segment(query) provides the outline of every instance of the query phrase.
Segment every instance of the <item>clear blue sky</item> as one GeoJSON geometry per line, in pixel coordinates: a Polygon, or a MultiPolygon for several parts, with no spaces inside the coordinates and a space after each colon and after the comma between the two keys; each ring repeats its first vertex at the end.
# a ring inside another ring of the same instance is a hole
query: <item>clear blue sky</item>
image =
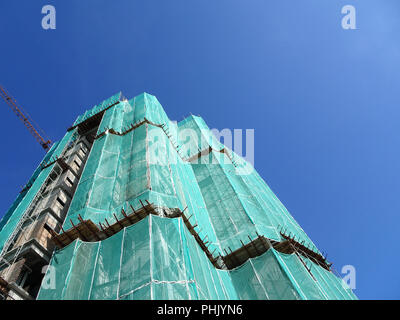
{"type": "MultiPolygon", "coordinates": [[[[190,113],[202,115],[211,128],[255,128],[255,167],[320,249],[326,252],[338,271],[344,265],[353,264],[357,271],[357,288],[354,292],[362,299],[400,299],[400,287],[398,237],[400,221],[400,131],[399,127],[400,111],[400,2],[396,0],[349,0],[341,1],[301,0],[248,0],[158,0],[134,1],[76,0],[62,1],[0,1],[1,70],[0,81],[54,140],[60,139],[79,113],[121,90],[128,98],[145,91],[156,95],[172,119],[180,120],[190,113]],[[46,31],[41,28],[41,7],[47,4],[55,5],[57,12],[57,30],[46,31]],[[341,25],[341,7],[346,4],[353,4],[357,11],[357,30],[342,30],[341,25]]],[[[4,103],[0,102],[2,129],[0,168],[0,215],[4,214],[45,153],[4,103]]]]}

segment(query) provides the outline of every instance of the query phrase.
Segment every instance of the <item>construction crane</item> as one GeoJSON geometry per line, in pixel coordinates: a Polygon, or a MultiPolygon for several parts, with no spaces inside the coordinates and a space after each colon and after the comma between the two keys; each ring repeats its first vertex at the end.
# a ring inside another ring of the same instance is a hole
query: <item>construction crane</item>
{"type": "Polygon", "coordinates": [[[28,113],[19,106],[16,101],[11,95],[7,93],[3,86],[0,85],[0,95],[17,116],[24,124],[29,131],[40,144],[44,150],[48,150],[52,144],[51,140],[47,139],[45,134],[35,122],[31,118],[28,113]],[[39,129],[37,130],[35,129],[35,125],[39,129]],[[40,135],[39,130],[41,133],[40,135]]]}

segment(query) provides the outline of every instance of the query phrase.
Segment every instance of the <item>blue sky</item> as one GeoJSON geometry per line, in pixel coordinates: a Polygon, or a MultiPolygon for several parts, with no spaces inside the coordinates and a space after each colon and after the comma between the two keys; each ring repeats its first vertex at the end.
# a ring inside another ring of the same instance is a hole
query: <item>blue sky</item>
{"type": "MultiPolygon", "coordinates": [[[[301,0],[248,0],[177,0],[115,1],[95,0],[46,1],[0,1],[1,72],[0,81],[54,140],[61,138],[78,114],[120,90],[129,98],[145,91],[156,95],[171,119],[179,120],[191,113],[201,115],[211,128],[255,129],[255,165],[257,170],[321,250],[327,252],[337,270],[348,264],[355,265],[357,273],[357,288],[354,292],[362,299],[400,299],[400,276],[395,267],[400,261],[397,243],[400,218],[400,151],[399,146],[400,84],[400,2],[396,0],[351,0],[341,1],[301,0]],[[57,11],[57,29],[45,31],[41,27],[41,7],[52,3],[57,11]],[[342,30],[341,25],[341,8],[347,4],[355,5],[357,15],[357,30],[342,30]]],[[[2,129],[0,168],[0,215],[4,214],[45,153],[5,104],[0,102],[2,129]]]]}

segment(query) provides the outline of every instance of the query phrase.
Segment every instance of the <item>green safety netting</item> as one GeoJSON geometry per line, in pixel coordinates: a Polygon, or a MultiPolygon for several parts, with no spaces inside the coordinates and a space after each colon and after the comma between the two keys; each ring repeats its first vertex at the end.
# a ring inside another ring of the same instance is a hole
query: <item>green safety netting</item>
{"type": "Polygon", "coordinates": [[[240,240],[246,241],[248,234],[258,233],[277,241],[281,240],[280,230],[283,229],[290,233],[318,252],[318,250],[302,229],[265,183],[254,170],[245,174],[238,174],[236,169],[225,153],[218,153],[213,151],[206,156],[208,163],[192,164],[193,169],[195,174],[210,216],[221,241],[226,242],[224,247],[230,246],[232,249],[240,246],[240,240]]]}
{"type": "Polygon", "coordinates": [[[224,148],[224,145],[220,143],[212,133],[202,118],[197,116],[192,115],[178,123],[180,143],[183,145],[182,152],[185,158],[189,159],[200,151],[204,150],[210,147],[218,151],[224,148]]]}
{"type": "Polygon", "coordinates": [[[215,269],[186,227],[181,219],[175,219],[163,218],[151,215],[134,225],[103,241],[94,243],[87,243],[77,240],[53,256],[51,266],[48,270],[38,297],[40,299],[195,299],[233,299],[237,298],[235,291],[227,273],[215,269]]]}
{"type": "Polygon", "coordinates": [[[119,102],[122,98],[121,92],[118,93],[103,101],[97,105],[88,110],[84,113],[79,116],[78,116],[73,125],[73,127],[79,124],[93,116],[101,112],[119,102]]]}
{"type": "Polygon", "coordinates": [[[0,222],[0,252],[17,225],[24,213],[29,207],[41,188],[53,168],[54,164],[52,160],[56,159],[63,151],[67,144],[71,142],[71,140],[75,138],[75,130],[66,133],[66,135],[59,141],[54,143],[37,168],[27,184],[28,188],[21,192],[4,216],[0,222]],[[43,168],[43,164],[49,164],[47,167],[43,168]]]}
{"type": "Polygon", "coordinates": [[[53,144],[50,149],[46,154],[44,158],[39,165],[35,170],[31,177],[28,181],[26,185],[23,189],[19,194],[16,199],[7,211],[0,221],[0,231],[1,231],[3,227],[14,212],[17,207],[19,204],[23,199],[27,193],[29,188],[31,187],[41,172],[42,170],[42,164],[43,164],[49,161],[60,142],[61,141],[58,141],[53,144]]]}
{"type": "MultiPolygon", "coordinates": [[[[103,114],[97,133],[63,226],[65,231],[79,222],[78,216],[96,223],[115,222],[114,215],[123,219],[121,209],[131,213],[130,207],[140,208],[142,202],[148,201],[160,209],[160,217],[151,216],[104,241],[93,243],[76,241],[54,255],[51,264],[55,267],[56,285],[54,289],[42,287],[38,298],[45,299],[287,299],[355,299],[354,295],[336,276],[309,260],[300,261],[297,255],[287,255],[271,249],[259,257],[249,260],[234,270],[218,270],[210,262],[179,218],[167,218],[174,208],[184,209],[192,224],[197,224],[200,238],[207,237],[209,249],[223,256],[226,249],[235,250],[259,235],[278,241],[283,240],[281,231],[294,237],[315,252],[320,252],[306,234],[250,164],[216,139],[201,117],[191,116],[178,123],[171,121],[156,98],[144,93],[128,101],[118,93],[78,117],[73,127],[99,113],[103,114]],[[311,273],[304,267],[304,263],[310,266],[311,273]]],[[[32,187],[18,198],[11,208],[0,236],[1,247],[7,239],[51,170],[51,166],[38,170],[31,179],[32,187]]],[[[43,163],[51,162],[61,153],[67,142],[75,138],[76,130],[71,130],[47,155],[43,163]]]]}
{"type": "Polygon", "coordinates": [[[272,249],[260,256],[249,260],[234,270],[218,270],[210,262],[186,227],[181,218],[165,218],[151,215],[136,224],[103,241],[90,243],[77,240],[62,250],[56,252],[46,273],[38,298],[43,300],[54,299],[351,299],[355,298],[341,280],[323,268],[314,266],[312,272],[315,278],[306,270],[299,259],[295,254],[289,255],[280,253],[272,249]]]}
{"type": "Polygon", "coordinates": [[[135,208],[140,207],[140,201],[148,201],[158,206],[183,209],[187,206],[203,233],[208,236],[212,245],[222,254],[224,248],[238,249],[241,245],[241,240],[247,242],[249,236],[253,238],[260,234],[277,241],[282,240],[278,227],[291,234],[317,252],[318,250],[302,229],[255,171],[251,170],[242,174],[239,167],[244,165],[252,168],[246,161],[225,147],[217,140],[200,117],[192,116],[182,121],[177,125],[170,121],[157,99],[149,94],[144,93],[129,101],[122,101],[105,112],[97,133],[107,133],[95,141],[70,207],[64,228],[68,229],[72,226],[70,219],[77,224],[79,215],[96,223],[102,222],[106,219],[114,221],[113,213],[122,218],[121,209],[129,211],[131,205],[135,208]],[[209,147],[214,150],[198,159],[187,160],[209,147]],[[111,129],[124,135],[107,134],[111,129]],[[129,132],[129,125],[141,124],[129,132]],[[219,152],[224,148],[227,152],[219,152]]]}

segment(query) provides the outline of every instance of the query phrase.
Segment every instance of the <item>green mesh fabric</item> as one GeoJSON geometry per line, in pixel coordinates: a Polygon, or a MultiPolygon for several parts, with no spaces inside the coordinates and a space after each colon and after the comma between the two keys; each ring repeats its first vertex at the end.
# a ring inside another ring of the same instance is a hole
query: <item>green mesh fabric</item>
{"type": "Polygon", "coordinates": [[[220,152],[224,147],[212,134],[208,127],[200,117],[191,116],[177,125],[170,121],[156,97],[144,93],[129,101],[122,101],[105,112],[97,134],[106,133],[95,141],[70,208],[64,227],[66,230],[72,226],[70,220],[78,223],[78,215],[95,222],[114,221],[113,212],[121,218],[121,209],[129,210],[130,204],[135,208],[140,207],[140,201],[147,200],[155,205],[183,209],[188,206],[189,212],[195,217],[203,231],[211,240],[212,245],[219,249],[221,254],[223,248],[238,249],[241,245],[240,240],[247,241],[249,235],[253,238],[257,233],[278,241],[282,239],[277,227],[284,229],[316,251],[319,251],[254,169],[241,175],[239,166],[252,167],[232,151],[220,152]],[[210,153],[189,162],[190,158],[210,147],[214,150],[210,153]],[[111,129],[124,135],[108,134],[111,129]],[[128,131],[130,125],[138,125],[134,130],[128,131]]]}
{"type": "Polygon", "coordinates": [[[112,106],[120,101],[121,97],[121,93],[120,92],[107,99],[95,106],[88,110],[77,118],[74,123],[73,126],[75,126],[83,122],[93,116],[103,111],[112,106]]]}
{"type": "Polygon", "coordinates": [[[42,286],[38,298],[43,300],[58,299],[178,299],[246,299],[287,300],[310,299],[351,299],[355,298],[336,276],[324,269],[313,264],[312,276],[304,267],[298,256],[280,253],[272,248],[261,256],[249,260],[234,270],[218,270],[211,263],[187,229],[181,218],[165,218],[152,215],[103,241],[87,243],[77,240],[62,250],[56,252],[44,280],[46,287],[42,286]]]}
{"type": "MultiPolygon", "coordinates": [[[[168,211],[178,208],[189,216],[192,224],[196,224],[200,238],[207,238],[207,245],[214,256],[225,255],[226,249],[235,250],[259,235],[275,241],[283,241],[282,230],[315,252],[319,251],[296,221],[250,164],[216,139],[201,117],[191,116],[178,123],[171,121],[156,98],[144,93],[128,101],[119,93],[87,111],[76,119],[73,127],[96,115],[103,115],[95,139],[67,214],[63,229],[67,230],[79,222],[79,216],[96,224],[107,221],[111,224],[115,222],[114,213],[118,219],[123,218],[121,211],[131,212],[130,206],[138,210],[146,200],[162,210],[159,217],[151,216],[103,241],[86,243],[79,240],[54,254],[51,263],[56,276],[54,289],[42,284],[38,299],[355,299],[354,294],[335,275],[305,258],[301,261],[298,255],[287,255],[272,249],[232,270],[221,270],[214,267],[180,218],[170,218],[168,211]]],[[[51,167],[34,173],[33,185],[24,196],[20,196],[11,209],[7,223],[0,234],[0,243],[6,239],[48,174],[51,167]]],[[[46,163],[57,156],[55,149],[47,155],[46,163]]],[[[63,140],[72,138],[75,131],[71,130],[63,140]]],[[[44,283],[51,282],[51,274],[49,270],[44,283]]],[[[62,142],[56,149],[63,150],[62,142]]]]}
{"type": "Polygon", "coordinates": [[[173,219],[149,216],[140,222],[101,242],[86,243],[78,240],[54,255],[51,264],[55,271],[54,279],[57,279],[53,287],[50,279],[51,275],[49,270],[44,281],[49,285],[45,288],[41,288],[38,298],[43,299],[215,299],[238,299],[236,292],[230,279],[229,273],[215,269],[186,227],[181,219],[173,219]]]}
{"type": "Polygon", "coordinates": [[[70,142],[74,135],[75,131],[70,131],[58,142],[54,143],[26,185],[30,187],[24,190],[17,198],[6,213],[0,222],[0,252],[1,252],[5,243],[13,232],[19,221],[37,194],[53,168],[52,160],[56,159],[62,152],[67,144],[70,142]],[[45,164],[51,164],[43,169],[41,166],[45,164]]]}

